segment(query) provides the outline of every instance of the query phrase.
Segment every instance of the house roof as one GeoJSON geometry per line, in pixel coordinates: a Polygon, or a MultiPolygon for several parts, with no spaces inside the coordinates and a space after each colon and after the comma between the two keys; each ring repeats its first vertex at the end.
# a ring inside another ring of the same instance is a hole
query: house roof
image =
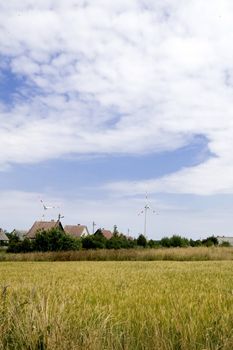
{"type": "Polygon", "coordinates": [[[102,229],[101,231],[103,235],[106,239],[110,239],[113,235],[111,231],[109,230],[102,229]]]}
{"type": "Polygon", "coordinates": [[[67,225],[64,227],[64,231],[68,234],[74,237],[81,237],[84,231],[86,230],[87,233],[89,233],[87,227],[88,226],[77,224],[79,225],[67,225]]]}
{"type": "Polygon", "coordinates": [[[35,238],[36,234],[39,230],[45,230],[45,231],[49,230],[53,228],[61,228],[59,229],[63,230],[63,227],[60,221],[58,220],[56,221],[52,220],[50,221],[36,221],[30,229],[26,235],[27,238],[31,238],[31,239],[35,238]]]}
{"type": "Polygon", "coordinates": [[[21,239],[22,239],[26,236],[27,232],[26,230],[22,230],[14,229],[11,233],[11,234],[15,234],[16,235],[21,239]]]}
{"type": "Polygon", "coordinates": [[[6,235],[2,229],[0,229],[0,241],[9,241],[9,239],[6,235]]]}

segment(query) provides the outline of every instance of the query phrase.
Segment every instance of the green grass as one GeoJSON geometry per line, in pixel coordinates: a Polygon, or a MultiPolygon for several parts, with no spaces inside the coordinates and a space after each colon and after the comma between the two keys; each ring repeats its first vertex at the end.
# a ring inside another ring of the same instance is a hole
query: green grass
{"type": "Polygon", "coordinates": [[[162,262],[55,262],[51,263],[41,262],[0,262],[0,350],[66,350],[87,349],[91,350],[118,349],[136,350],[151,349],[166,350],[170,349],[191,350],[218,349],[233,350],[233,262],[162,262]]]}

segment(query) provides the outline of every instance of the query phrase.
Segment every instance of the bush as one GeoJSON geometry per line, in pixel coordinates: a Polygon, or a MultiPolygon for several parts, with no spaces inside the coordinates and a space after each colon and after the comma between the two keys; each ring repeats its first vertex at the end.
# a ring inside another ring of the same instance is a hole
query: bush
{"type": "Polygon", "coordinates": [[[160,247],[160,241],[158,241],[150,239],[148,242],[148,246],[151,248],[156,248],[160,247]]]}
{"type": "Polygon", "coordinates": [[[33,250],[33,243],[27,238],[26,238],[21,242],[19,242],[19,248],[20,252],[26,253],[34,251],[33,250]]]}
{"type": "Polygon", "coordinates": [[[160,242],[161,246],[164,247],[169,248],[171,246],[170,239],[167,237],[163,237],[160,242]]]}
{"type": "Polygon", "coordinates": [[[202,245],[202,244],[201,240],[196,240],[190,239],[189,243],[191,247],[198,247],[202,245]]]}
{"type": "Polygon", "coordinates": [[[137,239],[137,245],[142,247],[146,247],[147,245],[147,241],[146,237],[142,234],[140,234],[137,239]]]}
{"type": "Polygon", "coordinates": [[[106,248],[107,239],[104,237],[101,231],[102,230],[98,230],[94,235],[90,235],[82,239],[82,244],[83,248],[88,249],[101,249],[106,248]]]}
{"type": "Polygon", "coordinates": [[[35,239],[33,242],[33,250],[36,251],[40,251],[44,252],[49,251],[60,251],[75,250],[79,250],[81,247],[81,241],[78,239],[68,235],[59,229],[55,228],[51,228],[53,229],[47,231],[43,230],[38,232],[36,235],[35,239]]]}
{"type": "Polygon", "coordinates": [[[35,251],[39,252],[58,251],[78,250],[81,249],[81,241],[66,234],[62,231],[56,228],[47,231],[43,230],[37,232],[35,239],[32,241],[27,238],[25,238],[22,242],[17,235],[9,235],[9,243],[8,247],[7,252],[16,253],[21,253],[19,252],[25,253],[35,251]]]}
{"type": "Polygon", "coordinates": [[[185,247],[189,246],[189,240],[178,235],[173,235],[170,239],[170,246],[173,247],[185,247]]]}
{"type": "Polygon", "coordinates": [[[202,245],[204,245],[208,247],[211,246],[216,245],[214,246],[218,245],[218,239],[216,237],[212,236],[208,237],[206,239],[202,240],[202,245]]]}
{"type": "Polygon", "coordinates": [[[223,247],[230,247],[231,246],[230,242],[226,241],[224,241],[218,246],[223,247]]]}
{"type": "Polygon", "coordinates": [[[113,235],[113,237],[106,242],[106,248],[109,249],[127,249],[132,248],[135,246],[135,242],[131,239],[129,239],[125,236],[122,234],[118,235],[113,235]]]}
{"type": "Polygon", "coordinates": [[[8,245],[7,252],[13,253],[17,253],[21,251],[20,248],[20,242],[21,244],[19,237],[17,235],[13,234],[9,234],[8,236],[9,240],[8,245]]]}

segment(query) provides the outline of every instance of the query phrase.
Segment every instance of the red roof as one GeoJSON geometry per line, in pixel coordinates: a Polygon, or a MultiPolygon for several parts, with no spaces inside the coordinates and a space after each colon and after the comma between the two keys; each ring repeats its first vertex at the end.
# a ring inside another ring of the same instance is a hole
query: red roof
{"type": "Polygon", "coordinates": [[[102,229],[101,231],[103,235],[106,239],[108,239],[112,238],[113,235],[111,231],[109,230],[102,229]]]}
{"type": "Polygon", "coordinates": [[[88,226],[82,225],[67,225],[64,227],[64,231],[68,234],[74,237],[80,238],[78,237],[81,237],[86,231],[88,235],[89,233],[87,227],[88,226]]]}

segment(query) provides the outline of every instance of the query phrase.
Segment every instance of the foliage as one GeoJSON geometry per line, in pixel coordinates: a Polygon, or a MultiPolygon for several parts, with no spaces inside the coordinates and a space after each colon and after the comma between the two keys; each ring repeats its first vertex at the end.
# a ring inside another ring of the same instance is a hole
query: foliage
{"type": "Polygon", "coordinates": [[[16,253],[20,252],[21,251],[20,248],[20,242],[21,244],[19,237],[17,235],[13,234],[8,234],[9,241],[8,244],[7,252],[16,253]]]}
{"type": "Polygon", "coordinates": [[[66,234],[61,230],[57,228],[51,228],[53,229],[47,231],[43,230],[39,231],[36,235],[35,239],[33,243],[33,250],[36,251],[60,251],[73,250],[77,250],[81,248],[81,241],[76,238],[74,238],[66,234]]]}
{"type": "Polygon", "coordinates": [[[190,239],[189,243],[191,247],[198,247],[202,245],[202,244],[201,240],[196,240],[190,239]]]}
{"type": "Polygon", "coordinates": [[[226,241],[224,241],[220,244],[218,245],[221,247],[230,247],[231,246],[230,242],[226,241]]]}
{"type": "Polygon", "coordinates": [[[170,240],[171,239],[167,237],[163,237],[160,241],[161,246],[167,248],[169,248],[171,245],[170,240]]]}
{"type": "Polygon", "coordinates": [[[114,234],[112,238],[107,241],[106,246],[107,249],[126,249],[133,248],[135,245],[135,241],[133,240],[128,238],[122,234],[114,234]]]}
{"type": "Polygon", "coordinates": [[[148,247],[151,248],[159,248],[160,246],[160,241],[151,239],[148,241],[148,247]]]}
{"type": "Polygon", "coordinates": [[[113,230],[113,236],[117,236],[119,233],[117,226],[118,225],[114,225],[113,230]]]}
{"type": "Polygon", "coordinates": [[[216,237],[212,236],[208,237],[207,238],[202,240],[202,245],[209,247],[208,246],[218,245],[218,239],[216,237]]]}
{"type": "MultiPolygon", "coordinates": [[[[144,235],[140,234],[136,240],[119,233],[116,225],[115,225],[112,237],[108,239],[104,236],[101,229],[98,229],[94,234],[78,239],[68,235],[58,228],[54,228],[48,231],[42,230],[37,232],[35,239],[31,241],[25,238],[22,242],[16,234],[8,234],[9,240],[9,244],[7,252],[16,253],[24,252],[23,253],[36,251],[40,252],[57,251],[66,251],[79,250],[82,248],[86,250],[107,249],[113,249],[117,250],[122,249],[131,249],[136,247],[147,248],[164,248],[189,247],[187,246],[195,247],[204,246],[209,247],[218,245],[218,241],[216,237],[212,236],[202,240],[198,240],[188,239],[179,235],[174,235],[170,237],[164,237],[160,240],[147,240],[144,235]]],[[[222,246],[229,246],[228,242],[221,245],[222,246]]]]}
{"type": "Polygon", "coordinates": [[[82,244],[83,248],[88,249],[101,249],[106,248],[107,239],[103,236],[101,229],[98,229],[95,233],[95,234],[87,236],[83,238],[82,239],[82,244]]]}
{"type": "Polygon", "coordinates": [[[140,234],[137,239],[137,245],[141,247],[146,247],[147,245],[147,241],[146,237],[142,234],[140,234]]]}
{"type": "Polygon", "coordinates": [[[185,238],[178,235],[173,235],[170,239],[170,246],[173,247],[185,247],[189,246],[189,240],[185,238]]]}
{"type": "Polygon", "coordinates": [[[34,240],[29,240],[28,238],[24,238],[21,242],[17,235],[11,234],[9,237],[9,243],[8,247],[7,252],[16,253],[21,253],[19,252],[25,253],[35,251],[41,252],[54,251],[59,251],[76,250],[81,249],[81,241],[66,234],[62,231],[56,228],[51,228],[53,229],[47,231],[43,230],[38,231],[34,240]]]}

